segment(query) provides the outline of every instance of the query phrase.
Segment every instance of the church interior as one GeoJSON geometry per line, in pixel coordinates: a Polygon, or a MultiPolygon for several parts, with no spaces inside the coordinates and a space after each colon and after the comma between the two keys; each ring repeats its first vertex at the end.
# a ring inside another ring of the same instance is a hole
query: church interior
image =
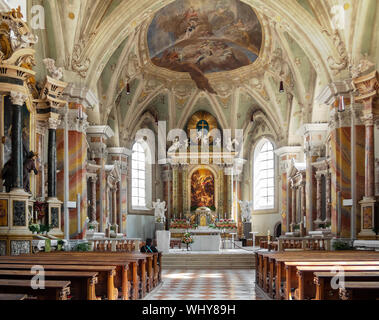
{"type": "Polygon", "coordinates": [[[379,76],[379,0],[0,0],[0,251],[0,300],[379,300],[379,76]],[[43,288],[35,289],[30,276],[44,272],[43,288]]]}

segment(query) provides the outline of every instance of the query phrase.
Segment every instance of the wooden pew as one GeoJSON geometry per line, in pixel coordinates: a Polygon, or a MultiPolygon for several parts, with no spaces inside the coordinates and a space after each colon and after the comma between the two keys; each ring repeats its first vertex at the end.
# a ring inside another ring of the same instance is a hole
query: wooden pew
{"type": "Polygon", "coordinates": [[[16,301],[25,300],[27,297],[27,295],[25,294],[0,294],[0,301],[16,301]]]}
{"type": "Polygon", "coordinates": [[[129,294],[128,273],[130,263],[132,266],[131,268],[132,272],[129,277],[133,282],[133,287],[134,291],[132,295],[133,299],[143,298],[146,292],[147,281],[146,280],[146,262],[147,258],[146,254],[133,253],[129,257],[127,253],[120,256],[113,253],[94,254],[73,252],[68,252],[64,253],[37,254],[31,255],[23,255],[11,257],[0,257],[0,262],[5,261],[11,263],[34,263],[38,264],[42,263],[57,264],[62,264],[97,265],[116,265],[116,271],[114,275],[114,281],[115,285],[110,285],[108,288],[108,300],[110,296],[112,300],[117,299],[118,293],[114,286],[122,288],[122,298],[127,301],[129,294]]]}
{"type": "Polygon", "coordinates": [[[128,285],[128,279],[131,283],[133,290],[132,299],[138,299],[139,295],[142,299],[148,291],[149,292],[153,289],[155,273],[153,269],[154,264],[157,268],[157,262],[158,254],[125,253],[115,252],[64,252],[58,253],[52,252],[54,253],[40,253],[36,256],[43,257],[51,257],[55,258],[59,257],[63,259],[83,259],[84,255],[86,261],[102,261],[113,262],[117,261],[120,263],[129,264],[129,267],[123,266],[122,276],[116,276],[116,286],[122,287],[122,297],[126,300],[129,292],[128,285]]]}
{"type": "MultiPolygon", "coordinates": [[[[316,289],[314,285],[314,272],[318,272],[323,271],[331,272],[334,268],[333,264],[329,266],[322,265],[320,266],[296,266],[297,272],[297,295],[298,300],[303,300],[306,298],[311,298],[315,297],[316,293],[316,289]]],[[[354,265],[339,265],[344,271],[351,272],[374,271],[379,272],[379,265],[374,266],[374,265],[369,266],[361,265],[358,266],[354,265]]]]}
{"type": "MultiPolygon", "coordinates": [[[[74,300],[96,300],[95,287],[98,280],[98,272],[69,271],[44,271],[44,275],[45,279],[50,280],[67,280],[71,282],[71,294],[74,298],[74,300]]],[[[31,273],[31,269],[21,270],[16,270],[2,269],[0,264],[0,279],[27,279],[31,280],[35,275],[31,273]]]]}
{"type": "Polygon", "coordinates": [[[67,300],[67,297],[70,293],[70,281],[65,281],[45,280],[44,285],[46,289],[38,289],[36,290],[32,288],[30,280],[6,279],[0,279],[0,293],[18,293],[27,294],[33,296],[37,296],[38,299],[43,300],[67,300]]]}
{"type": "MultiPolygon", "coordinates": [[[[273,297],[273,284],[274,278],[276,287],[275,294],[275,299],[282,299],[281,289],[282,279],[286,285],[286,275],[284,261],[299,261],[299,259],[306,261],[329,261],[341,259],[349,261],[366,260],[375,260],[379,261],[379,253],[375,252],[339,251],[330,252],[324,251],[309,251],[287,252],[270,252],[267,250],[261,250],[256,253],[256,283],[273,297]],[[268,279],[267,283],[264,286],[264,279],[268,279]]],[[[284,290],[286,294],[283,296],[288,298],[287,290],[284,290]]]]}
{"type": "Polygon", "coordinates": [[[345,282],[344,288],[340,288],[340,298],[343,300],[379,300],[379,282],[345,282]]]}
{"type": "MultiPolygon", "coordinates": [[[[371,261],[379,261],[379,254],[374,252],[367,252],[363,253],[354,251],[349,251],[341,252],[343,251],[329,252],[316,251],[312,252],[308,251],[303,252],[280,253],[272,257],[275,264],[276,274],[277,295],[276,298],[281,299],[280,293],[278,293],[278,289],[280,289],[280,284],[283,278],[284,279],[285,285],[285,299],[289,299],[290,292],[289,289],[292,284],[291,273],[286,270],[285,263],[286,262],[307,261],[312,262],[335,261],[356,261],[360,260],[371,261]],[[287,282],[287,274],[288,274],[290,278],[287,282]]],[[[296,270],[294,276],[296,279],[296,270]]]]}
{"type": "Polygon", "coordinates": [[[113,257],[136,259],[140,261],[147,258],[145,269],[146,267],[147,279],[146,277],[147,283],[146,289],[145,291],[149,292],[161,282],[161,253],[134,253],[112,252],[86,252],[82,253],[74,252],[63,252],[57,253],[53,253],[41,253],[37,254],[43,256],[50,255],[54,256],[58,255],[63,256],[83,256],[83,254],[90,256],[96,256],[98,257],[103,256],[106,258],[110,257],[115,258],[113,257]]]}
{"type": "MultiPolygon", "coordinates": [[[[332,278],[336,276],[335,272],[314,272],[314,283],[316,286],[316,293],[315,300],[335,300],[339,299],[339,291],[332,288],[331,285],[332,278]]],[[[369,282],[375,281],[379,281],[379,272],[344,272],[344,282],[349,281],[366,281],[364,282],[371,281],[369,282]]]]}
{"type": "Polygon", "coordinates": [[[30,270],[37,265],[41,265],[45,270],[56,270],[79,271],[98,272],[98,282],[96,288],[97,294],[101,296],[105,295],[109,300],[114,300],[114,294],[113,290],[114,286],[114,276],[117,268],[113,265],[87,265],[82,263],[78,264],[74,264],[61,262],[61,264],[45,262],[38,261],[38,262],[28,260],[24,261],[10,260],[12,261],[0,260],[0,269],[21,269],[25,270],[26,269],[30,270]]]}

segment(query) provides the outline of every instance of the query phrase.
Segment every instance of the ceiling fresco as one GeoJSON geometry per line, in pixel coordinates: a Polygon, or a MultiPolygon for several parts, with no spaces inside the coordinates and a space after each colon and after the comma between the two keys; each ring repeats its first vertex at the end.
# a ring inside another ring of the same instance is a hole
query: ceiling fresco
{"type": "Polygon", "coordinates": [[[147,39],[151,61],[156,65],[176,72],[188,72],[197,85],[199,89],[215,93],[205,74],[232,70],[252,64],[258,58],[262,43],[263,33],[259,20],[252,8],[238,0],[178,0],[159,11],[152,20],[148,30],[147,39]]]}

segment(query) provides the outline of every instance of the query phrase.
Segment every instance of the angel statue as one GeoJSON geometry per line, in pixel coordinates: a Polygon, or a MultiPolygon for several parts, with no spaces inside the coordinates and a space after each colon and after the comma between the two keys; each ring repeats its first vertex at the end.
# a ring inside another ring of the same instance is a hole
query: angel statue
{"type": "Polygon", "coordinates": [[[165,208],[166,204],[166,202],[165,201],[161,202],[160,199],[157,199],[157,202],[153,202],[153,207],[155,210],[155,214],[154,212],[155,218],[155,220],[160,223],[165,223],[166,218],[165,215],[165,211],[167,211],[167,208],[165,208]]]}
{"type": "Polygon", "coordinates": [[[253,201],[244,201],[240,200],[239,203],[241,208],[242,214],[242,218],[243,222],[251,223],[251,215],[253,208],[253,201]]]}
{"type": "Polygon", "coordinates": [[[168,150],[169,155],[170,153],[174,153],[181,148],[182,144],[179,140],[179,139],[180,138],[176,137],[172,145],[168,150]]]}
{"type": "Polygon", "coordinates": [[[61,80],[63,76],[63,71],[62,67],[59,68],[55,66],[55,60],[48,58],[47,58],[43,60],[43,61],[46,67],[46,68],[54,79],[59,80],[61,80]]]}

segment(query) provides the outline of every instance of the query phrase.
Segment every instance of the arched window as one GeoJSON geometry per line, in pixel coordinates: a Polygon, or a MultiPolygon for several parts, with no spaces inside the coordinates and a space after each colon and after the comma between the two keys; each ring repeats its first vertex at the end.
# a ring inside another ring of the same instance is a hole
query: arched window
{"type": "Polygon", "coordinates": [[[255,150],[254,157],[254,170],[253,174],[254,180],[254,210],[267,210],[275,208],[275,203],[274,199],[275,193],[275,182],[274,177],[275,173],[274,152],[274,146],[270,141],[266,139],[262,139],[258,144],[255,150]]]}
{"type": "Polygon", "coordinates": [[[133,147],[132,160],[132,174],[131,178],[132,184],[132,208],[137,209],[146,208],[146,156],[145,151],[140,143],[136,142],[133,147]]]}

